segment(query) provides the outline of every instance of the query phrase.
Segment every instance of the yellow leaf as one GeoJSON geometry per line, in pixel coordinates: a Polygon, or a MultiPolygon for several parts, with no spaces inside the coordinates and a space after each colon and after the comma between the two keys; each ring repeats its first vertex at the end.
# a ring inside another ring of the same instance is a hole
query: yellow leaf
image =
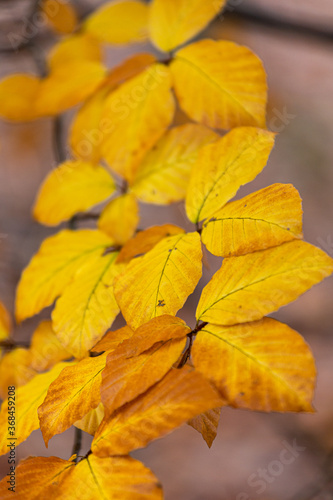
{"type": "Polygon", "coordinates": [[[193,37],[199,32],[203,30],[210,21],[218,14],[222,7],[226,2],[226,0],[152,0],[150,16],[150,33],[153,43],[160,49],[165,52],[169,52],[193,37]]]}
{"type": "Polygon", "coordinates": [[[189,218],[192,222],[196,223],[205,218],[213,216],[215,212],[225,205],[236,193],[241,186],[253,180],[262,170],[266,164],[270,153],[273,147],[275,134],[270,132],[252,127],[240,127],[231,131],[218,141],[202,148],[194,165],[191,173],[186,200],[186,211],[189,218]]]}
{"type": "Polygon", "coordinates": [[[128,241],[133,235],[137,227],[139,220],[139,209],[138,204],[134,195],[129,192],[110,201],[103,210],[98,221],[98,228],[112,238],[116,244],[122,245],[128,241]]]}
{"type": "Polygon", "coordinates": [[[55,435],[63,432],[78,420],[82,418],[92,409],[96,408],[99,404],[101,400],[100,389],[102,378],[101,374],[105,367],[107,353],[95,357],[89,357],[72,366],[65,368],[55,380],[51,384],[47,392],[46,398],[38,409],[38,413],[41,429],[46,446],[48,447],[49,440],[55,435]]]}
{"type": "Polygon", "coordinates": [[[135,449],[143,447],[153,440],[163,436],[195,416],[212,408],[222,406],[223,402],[208,382],[198,373],[186,366],[179,370],[175,369],[170,371],[161,381],[136,400],[121,408],[110,418],[105,418],[96,434],[92,444],[93,453],[103,458],[113,453],[125,454],[135,449]]]}
{"type": "Polygon", "coordinates": [[[129,338],[124,340],[117,350],[117,354],[122,353],[127,357],[136,356],[151,348],[154,344],[161,342],[165,342],[173,339],[184,338],[192,331],[181,318],[168,315],[164,315],[152,319],[147,323],[138,328],[129,338]]]}
{"type": "Polygon", "coordinates": [[[214,214],[212,218],[203,223],[202,240],[209,251],[215,255],[226,257],[234,255],[239,255],[276,246],[296,238],[302,238],[302,201],[297,191],[292,185],[274,184],[237,201],[231,202],[214,214]]]}
{"type": "Polygon", "coordinates": [[[166,314],[174,315],[183,305],[188,297],[194,290],[202,274],[202,266],[201,262],[202,256],[200,236],[196,233],[182,234],[165,238],[144,256],[135,259],[126,267],[125,271],[115,282],[115,295],[121,310],[129,326],[134,330],[154,317],[166,314]]]}
{"type": "Polygon", "coordinates": [[[130,327],[126,326],[115,331],[111,331],[106,333],[102,339],[90,350],[94,352],[99,352],[115,350],[119,344],[123,342],[126,339],[130,338],[133,334],[133,331],[130,327]]]}
{"type": "MultiPolygon", "coordinates": [[[[18,445],[24,441],[35,430],[39,428],[39,424],[37,410],[40,405],[43,401],[46,395],[49,386],[59,375],[63,368],[69,366],[69,363],[59,363],[52,368],[49,372],[37,375],[25,385],[19,388],[15,391],[16,405],[15,437],[18,439],[14,442],[18,445]]],[[[8,399],[2,403],[0,414],[0,456],[8,452],[8,438],[7,440],[8,433],[7,429],[8,425],[8,399]]]]}
{"type": "Polygon", "coordinates": [[[86,34],[79,33],[63,39],[54,46],[48,55],[48,63],[51,73],[60,67],[64,66],[69,67],[68,65],[79,61],[101,62],[103,56],[100,44],[96,39],[86,34]]]}
{"type": "Polygon", "coordinates": [[[169,69],[163,64],[153,64],[141,73],[123,84],[108,96],[105,102],[103,118],[109,126],[102,143],[102,152],[111,169],[129,181],[133,179],[136,169],[145,155],[164,133],[172,121],[174,113],[175,104],[171,89],[171,75],[169,69]]]}
{"type": "Polygon", "coordinates": [[[135,257],[146,253],[154,247],[158,243],[166,237],[178,234],[182,234],[186,231],[179,227],[171,224],[167,224],[160,226],[154,226],[139,232],[125,244],[119,253],[117,260],[117,262],[128,262],[135,257]]]}
{"type": "Polygon", "coordinates": [[[266,112],[267,92],[266,75],[260,59],[247,48],[228,41],[215,41],[206,39],[192,44],[178,51],[175,59],[170,66],[174,80],[175,91],[182,109],[194,120],[208,126],[215,128],[229,129],[241,125],[249,125],[264,128],[266,123],[265,116],[266,112]]]}
{"type": "Polygon", "coordinates": [[[85,31],[96,37],[99,41],[114,44],[125,44],[133,42],[141,42],[147,39],[148,33],[148,6],[140,1],[132,0],[124,0],[122,1],[108,2],[93,13],[87,20],[84,26],[85,31]]]}
{"type": "Polygon", "coordinates": [[[52,366],[61,361],[71,358],[72,356],[62,345],[57,338],[53,330],[51,321],[42,321],[32,335],[29,352],[30,352],[31,359],[30,363],[32,368],[37,371],[41,372],[51,368],[52,366]]]}
{"type": "Polygon", "coordinates": [[[102,86],[86,101],[78,112],[72,123],[70,134],[70,143],[73,153],[79,158],[96,163],[101,159],[101,146],[104,135],[108,133],[109,128],[113,125],[103,118],[104,103],[110,92],[123,82],[137,75],[147,67],[155,62],[155,58],[150,54],[143,53],[135,55],[110,71],[102,86]]]}
{"type": "Polygon", "coordinates": [[[41,80],[36,76],[25,74],[14,74],[5,78],[0,81],[0,117],[12,121],[29,121],[38,118],[39,116],[35,107],[35,103],[39,94],[41,86],[41,80]]]}
{"type": "Polygon", "coordinates": [[[107,198],[112,195],[116,188],[113,179],[104,168],[80,161],[67,161],[50,172],[40,188],[37,196],[33,210],[34,218],[40,223],[51,226],[56,225],[70,218],[77,213],[86,210],[103,201],[107,198]]]}
{"type": "Polygon", "coordinates": [[[9,490],[8,479],[7,475],[0,483],[0,496],[2,500],[12,500],[13,496],[18,500],[37,500],[43,498],[55,499],[59,493],[58,484],[59,479],[65,470],[75,467],[75,463],[55,457],[31,457],[21,460],[15,471],[15,480],[16,486],[15,493],[9,490]]]}
{"type": "Polygon", "coordinates": [[[123,266],[115,264],[117,253],[113,252],[105,256],[92,257],[90,260],[86,259],[86,263],[78,270],[73,281],[67,286],[64,292],[57,302],[52,314],[53,328],[60,342],[77,358],[85,357],[88,352],[104,334],[112,324],[119,311],[118,305],[114,296],[113,285],[115,277],[123,270],[123,266]]]}
{"type": "Polygon", "coordinates": [[[199,332],[192,348],[192,357],[195,367],[207,378],[214,383],[228,403],[235,407],[264,411],[312,411],[311,403],[313,395],[316,370],[312,355],[308,346],[299,334],[287,326],[271,318],[265,318],[261,321],[226,327],[209,324],[199,332]]]}
{"type": "Polygon", "coordinates": [[[105,78],[106,74],[106,69],[100,62],[81,60],[76,61],[72,61],[57,67],[47,77],[42,80],[38,90],[38,93],[35,105],[37,113],[43,116],[51,116],[59,114],[83,101],[96,90],[105,78]]]}
{"type": "Polygon", "coordinates": [[[11,323],[11,319],[9,314],[7,310],[1,301],[0,302],[0,340],[4,340],[8,338],[12,327],[11,323]]]}
{"type": "Polygon", "coordinates": [[[113,243],[106,235],[98,231],[90,230],[83,230],[75,231],[63,230],[57,234],[45,239],[38,252],[31,260],[29,264],[23,272],[17,289],[16,306],[16,317],[19,322],[39,312],[45,307],[51,305],[54,301],[66,288],[72,279],[76,271],[93,255],[102,255],[106,248],[113,243]]]}
{"type": "Polygon", "coordinates": [[[324,252],[318,248],[300,240],[294,240],[274,248],[252,253],[246,255],[224,259],[223,264],[203,290],[197,309],[197,319],[221,325],[229,325],[257,320],[294,300],[300,295],[333,272],[333,260],[324,252]]]}
{"type": "Polygon", "coordinates": [[[20,387],[24,385],[32,379],[36,375],[36,371],[31,366],[31,353],[27,349],[21,348],[16,348],[5,354],[0,361],[0,399],[6,399],[8,395],[8,387],[11,386],[20,387]]]}
{"type": "Polygon", "coordinates": [[[131,188],[141,201],[148,203],[162,204],[167,204],[181,200],[185,197],[187,187],[191,168],[197,157],[199,149],[203,146],[219,138],[219,136],[209,129],[203,126],[195,124],[186,124],[169,130],[165,135],[145,157],[139,167],[131,188]]]}
{"type": "Polygon", "coordinates": [[[116,409],[133,400],[143,393],[150,387],[163,378],[170,369],[178,360],[186,344],[186,338],[178,339],[158,343],[148,350],[135,357],[127,357],[121,345],[114,351],[109,354],[107,358],[106,367],[102,374],[101,396],[106,415],[111,415],[116,409]]]}
{"type": "Polygon", "coordinates": [[[188,421],[188,424],[200,433],[210,449],[216,437],[221,412],[221,408],[215,408],[199,415],[195,417],[188,421]]]}
{"type": "Polygon", "coordinates": [[[58,492],[64,499],[73,500],[94,500],[98,499],[105,500],[162,500],[163,497],[160,485],[153,473],[140,462],[130,457],[109,457],[102,459],[91,454],[85,459],[81,461],[64,475],[58,487],[58,492]]]}
{"type": "Polygon", "coordinates": [[[75,11],[71,4],[67,1],[61,0],[43,0],[41,5],[42,11],[46,16],[49,24],[56,33],[63,34],[67,34],[71,33],[75,29],[78,22],[77,16],[75,11]]]}
{"type": "Polygon", "coordinates": [[[97,407],[93,409],[86,415],[83,418],[73,424],[75,427],[84,431],[93,436],[96,432],[104,417],[105,412],[104,411],[104,407],[101,402],[97,407]]]}

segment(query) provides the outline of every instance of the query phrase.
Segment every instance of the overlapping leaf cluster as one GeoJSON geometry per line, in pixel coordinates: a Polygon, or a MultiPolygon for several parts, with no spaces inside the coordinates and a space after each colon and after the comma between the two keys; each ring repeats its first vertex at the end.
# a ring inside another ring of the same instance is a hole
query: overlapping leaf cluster
{"type": "MultiPolygon", "coordinates": [[[[224,1],[180,0],[153,0],[150,5],[126,0],[107,4],[84,21],[79,31],[58,43],[48,57],[49,73],[44,78],[16,74],[0,82],[0,114],[10,120],[29,120],[60,113],[78,103],[82,103],[72,122],[69,140],[72,155],[48,175],[40,189],[33,210],[35,219],[51,227],[70,220],[81,221],[92,216],[86,211],[103,202],[102,213],[94,212],[97,228],[64,229],[45,240],[23,273],[17,289],[16,316],[19,323],[55,303],[51,320],[42,322],[32,336],[30,349],[17,348],[3,356],[0,366],[2,398],[9,384],[17,387],[17,445],[26,439],[34,429],[41,428],[46,445],[51,438],[74,425],[94,436],[90,453],[78,463],[54,458],[27,458],[17,470],[18,498],[72,498],[73,494],[81,498],[161,498],[161,489],[151,472],[127,455],[187,421],[199,431],[210,446],[215,436],[221,408],[226,405],[264,411],[311,411],[315,372],[313,357],[302,337],[286,325],[267,317],[333,272],[333,261],[324,252],[302,240],[302,212],[300,195],[292,185],[275,184],[236,201],[231,201],[241,186],[253,180],[265,166],[274,143],[274,134],[266,130],[265,113],[267,93],[265,73],[260,60],[248,49],[229,41],[200,40],[177,49],[204,28],[223,6],[224,1]],[[139,230],[139,202],[164,205],[183,200],[192,231],[170,224],[139,230]],[[202,244],[213,254],[224,258],[223,264],[203,290],[195,314],[196,326],[192,329],[176,316],[202,277],[202,244]],[[102,63],[101,43],[121,44],[149,39],[163,53],[158,60],[148,52],[135,55],[110,71],[102,63]],[[127,325],[113,332],[109,329],[120,311],[127,325]],[[180,108],[189,117],[179,125],[180,108]]],[[[0,411],[0,453],[6,453],[6,399],[0,411]]],[[[6,313],[0,308],[0,339],[8,337],[9,325],[6,313]]],[[[7,498],[6,483],[0,482],[1,498],[7,498]]]]}

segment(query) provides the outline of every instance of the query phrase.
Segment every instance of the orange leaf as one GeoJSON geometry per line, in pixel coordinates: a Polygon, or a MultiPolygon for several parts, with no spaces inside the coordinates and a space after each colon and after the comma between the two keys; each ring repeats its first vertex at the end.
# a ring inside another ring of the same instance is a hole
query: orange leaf
{"type": "Polygon", "coordinates": [[[316,370],[311,352],[308,346],[300,335],[286,325],[270,318],[265,318],[261,321],[226,327],[209,324],[199,332],[192,348],[192,357],[195,367],[218,388],[222,396],[234,407],[265,411],[312,411],[311,403],[313,395],[316,370]]]}
{"type": "Polygon", "coordinates": [[[8,387],[10,386],[21,387],[31,380],[36,374],[35,370],[31,365],[31,354],[29,350],[22,348],[15,348],[15,349],[5,354],[0,361],[0,399],[6,399],[8,395],[8,387]]]}
{"type": "Polygon", "coordinates": [[[74,9],[68,1],[60,0],[43,0],[41,5],[43,13],[47,16],[48,23],[56,33],[63,34],[68,34],[72,32],[75,28],[78,22],[78,18],[74,9]]]}
{"type": "Polygon", "coordinates": [[[117,349],[115,348],[126,339],[130,338],[133,334],[133,331],[130,327],[126,326],[115,331],[111,331],[105,334],[103,338],[90,350],[96,352],[100,352],[113,350],[117,349]]]}
{"type": "Polygon", "coordinates": [[[163,436],[197,415],[216,407],[223,405],[223,401],[205,379],[198,373],[194,371],[188,366],[184,366],[181,370],[173,369],[157,384],[136,400],[121,408],[111,418],[105,417],[92,443],[93,453],[104,458],[112,453],[125,454],[135,449],[144,447],[151,441],[163,436]]]}
{"type": "Polygon", "coordinates": [[[52,321],[42,321],[32,335],[30,346],[31,366],[36,371],[42,372],[50,368],[55,364],[61,361],[68,359],[72,357],[71,353],[66,350],[57,338],[52,327],[52,321]]]}
{"type": "Polygon", "coordinates": [[[199,415],[195,417],[188,421],[188,424],[200,433],[210,449],[216,437],[221,412],[221,408],[215,408],[199,415]]]}

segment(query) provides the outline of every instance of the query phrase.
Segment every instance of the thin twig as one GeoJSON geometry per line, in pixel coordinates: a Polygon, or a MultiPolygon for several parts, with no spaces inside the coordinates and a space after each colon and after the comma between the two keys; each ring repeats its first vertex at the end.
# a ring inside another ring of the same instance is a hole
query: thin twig
{"type": "Polygon", "coordinates": [[[75,426],[75,431],[74,442],[72,451],[72,455],[76,455],[75,462],[77,463],[79,458],[78,456],[81,449],[82,443],[82,430],[76,427],[75,426]]]}

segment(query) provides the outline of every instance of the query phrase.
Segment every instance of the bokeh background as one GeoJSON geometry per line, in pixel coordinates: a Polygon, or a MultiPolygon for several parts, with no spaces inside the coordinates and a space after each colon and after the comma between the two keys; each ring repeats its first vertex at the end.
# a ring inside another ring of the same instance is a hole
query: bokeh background
{"type": "MultiPolygon", "coordinates": [[[[333,281],[328,279],[295,302],[272,315],[299,331],[311,346],[317,363],[318,377],[315,399],[316,414],[267,414],[229,409],[223,409],[217,438],[210,451],[199,434],[187,425],[134,454],[153,470],[162,482],[167,500],[311,500],[333,500],[333,338],[332,333],[333,311],[332,303],[333,281]],[[294,443],[302,448],[292,462],[281,469],[277,464],[282,449],[294,443]],[[269,478],[261,489],[255,479],[267,469],[269,478]]],[[[232,40],[248,46],[262,58],[268,74],[269,90],[268,124],[271,129],[279,132],[275,148],[266,168],[255,181],[240,190],[239,197],[275,182],[293,183],[303,198],[305,239],[333,255],[333,168],[333,0],[230,0],[224,12],[200,36],[232,40]]],[[[22,270],[45,237],[55,231],[40,226],[32,220],[30,210],[40,183],[57,162],[54,141],[55,119],[45,119],[34,122],[19,124],[0,122],[0,298],[13,313],[15,289],[22,270]]],[[[16,72],[37,72],[47,52],[57,38],[43,27],[27,46],[17,51],[10,50],[8,32],[19,33],[34,2],[30,0],[2,0],[0,4],[0,77],[16,72]]],[[[73,438],[73,428],[61,435],[54,437],[46,450],[39,430],[17,449],[19,458],[34,455],[70,457],[73,438]]],[[[181,206],[175,205],[168,208],[141,207],[142,227],[167,221],[185,225],[184,213],[181,206]]],[[[107,61],[111,68],[130,54],[153,49],[144,43],[133,46],[107,50],[107,61]]],[[[14,328],[14,338],[19,341],[27,341],[40,319],[33,318],[14,328]]],[[[96,0],[72,1],[81,17],[105,2],[96,0]]],[[[193,325],[193,310],[199,294],[191,296],[181,316],[193,325]]],[[[220,259],[210,259],[202,281],[203,286],[220,264],[220,259]]],[[[63,146],[66,150],[66,130],[73,112],[61,117],[63,132],[63,146]]],[[[0,457],[1,478],[8,472],[6,457],[0,457]]],[[[90,437],[84,436],[83,451],[89,450],[90,437]]]]}

